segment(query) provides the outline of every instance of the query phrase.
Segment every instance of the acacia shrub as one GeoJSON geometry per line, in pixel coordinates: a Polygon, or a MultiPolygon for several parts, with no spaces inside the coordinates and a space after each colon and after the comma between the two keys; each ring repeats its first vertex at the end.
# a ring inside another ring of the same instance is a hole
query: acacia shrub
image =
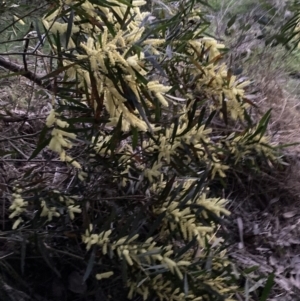
{"type": "Polygon", "coordinates": [[[66,186],[33,182],[34,178],[28,172],[16,183],[9,210],[15,232],[26,237],[26,249],[41,253],[48,266],[60,277],[81,258],[78,270],[84,270],[81,280],[88,286],[81,293],[92,294],[101,288],[101,292],[114,298],[133,298],[140,294],[145,301],[155,296],[162,300],[234,300],[234,294],[239,289],[232,264],[227,257],[223,238],[218,235],[223,216],[231,213],[225,208],[227,201],[221,194],[221,188],[214,187],[226,184],[226,174],[235,168],[257,169],[257,163],[277,161],[277,155],[265,133],[270,115],[268,111],[258,123],[252,122],[249,109],[252,105],[244,90],[250,83],[235,77],[221,60],[225,46],[205,35],[206,21],[195,1],[185,1],[176,10],[165,9],[163,13],[141,12],[140,8],[146,1],[69,1],[59,1],[43,19],[45,33],[52,50],[52,70],[42,79],[52,84],[53,98],[52,105],[37,147],[30,159],[38,157],[46,146],[68,165],[74,176],[73,181],[66,186]],[[67,256],[62,259],[59,254],[67,256]]]}

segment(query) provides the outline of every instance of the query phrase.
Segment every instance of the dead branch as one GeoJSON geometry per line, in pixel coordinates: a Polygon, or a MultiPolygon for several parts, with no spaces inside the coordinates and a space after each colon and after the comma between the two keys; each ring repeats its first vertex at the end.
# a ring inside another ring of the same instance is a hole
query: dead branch
{"type": "Polygon", "coordinates": [[[17,64],[7,60],[4,57],[0,56],[0,66],[1,66],[10,71],[14,72],[27,78],[35,83],[40,86],[50,91],[54,92],[54,87],[51,83],[47,82],[43,82],[42,78],[44,77],[40,76],[39,76],[29,70],[25,70],[25,68],[17,64]]]}

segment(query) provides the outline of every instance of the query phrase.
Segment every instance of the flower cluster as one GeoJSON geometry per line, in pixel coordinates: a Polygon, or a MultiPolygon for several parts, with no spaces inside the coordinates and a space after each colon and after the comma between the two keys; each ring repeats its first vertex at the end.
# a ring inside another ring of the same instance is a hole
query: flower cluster
{"type": "Polygon", "coordinates": [[[54,126],[52,125],[58,126],[53,128],[51,135],[52,137],[48,147],[49,147],[49,149],[59,154],[61,160],[67,162],[71,163],[75,168],[81,169],[81,165],[71,157],[67,155],[65,149],[67,148],[68,149],[72,148],[72,144],[70,140],[67,138],[74,139],[77,137],[74,133],[70,133],[63,130],[61,129],[64,128],[68,128],[69,124],[65,121],[63,121],[59,118],[59,114],[56,113],[54,109],[52,109],[49,115],[46,120],[46,126],[49,127],[54,126]]]}
{"type": "Polygon", "coordinates": [[[53,206],[49,207],[47,205],[45,201],[41,199],[41,203],[42,211],[40,216],[45,217],[45,215],[48,219],[48,221],[52,221],[53,216],[54,217],[59,217],[60,215],[58,211],[57,213],[57,208],[53,206]]]}
{"type": "MultiPolygon", "coordinates": [[[[220,49],[226,47],[222,44],[220,44],[213,38],[204,37],[204,38],[189,41],[190,53],[191,74],[195,79],[195,88],[194,93],[196,94],[204,89],[206,94],[211,98],[216,99],[215,103],[211,105],[211,109],[220,109],[224,100],[226,103],[227,109],[233,120],[239,119],[244,120],[244,110],[250,106],[247,102],[243,102],[244,94],[244,88],[250,84],[249,80],[241,82],[235,76],[230,74],[225,64],[216,64],[216,60],[221,59],[221,54],[220,49]],[[204,66],[201,65],[202,76],[199,78],[199,60],[204,63],[204,66]]],[[[223,117],[221,112],[220,115],[223,117]]]]}
{"type": "MultiPolygon", "coordinates": [[[[81,43],[81,47],[85,54],[78,54],[77,59],[82,60],[87,59],[91,67],[91,73],[77,66],[71,66],[72,62],[64,59],[64,65],[71,67],[66,70],[69,80],[79,79],[78,87],[91,86],[91,75],[96,80],[97,84],[98,94],[104,96],[104,104],[106,109],[110,115],[110,121],[109,125],[116,126],[121,115],[123,116],[122,129],[129,132],[131,126],[136,127],[143,132],[152,129],[152,125],[140,116],[141,112],[129,109],[127,103],[133,101],[141,104],[142,90],[146,89],[156,97],[163,106],[168,107],[168,102],[164,95],[171,87],[163,85],[156,80],[148,82],[144,84],[137,84],[137,73],[140,76],[145,76],[149,73],[144,67],[146,63],[144,52],[132,55],[130,53],[135,44],[138,43],[145,29],[142,21],[150,14],[140,12],[139,6],[146,4],[146,1],[132,1],[132,13],[136,16],[126,25],[126,30],[119,27],[115,14],[122,18],[127,12],[127,5],[121,3],[117,1],[110,2],[117,4],[114,8],[115,15],[106,7],[100,5],[92,4],[87,1],[81,7],[96,21],[101,22],[100,16],[96,14],[97,8],[106,15],[107,21],[114,25],[115,35],[105,26],[101,29],[96,29],[86,22],[81,23],[80,17],[76,16],[74,20],[80,22],[81,26],[74,26],[74,32],[80,31],[89,35],[87,41],[81,43]],[[117,84],[107,76],[109,67],[115,67],[115,70],[121,70],[124,84],[117,84]]],[[[60,32],[64,30],[63,24],[58,23],[55,19],[60,10],[58,10],[43,20],[46,28],[51,28],[60,32]]],[[[148,50],[155,49],[156,41],[149,39],[143,41],[143,45],[149,48],[148,50]]],[[[98,105],[95,101],[91,106],[96,110],[98,105]]],[[[159,43],[165,42],[162,38],[159,43]]]]}
{"type": "MultiPolygon", "coordinates": [[[[177,276],[181,280],[183,280],[185,271],[192,263],[188,260],[171,258],[174,257],[174,251],[171,246],[165,247],[157,246],[157,243],[153,241],[152,236],[143,243],[138,243],[137,240],[140,235],[135,235],[130,238],[127,236],[121,238],[115,241],[111,239],[112,234],[112,230],[104,231],[99,234],[92,234],[93,228],[92,224],[90,227],[82,237],[83,241],[86,245],[87,249],[89,249],[94,245],[98,245],[102,250],[102,254],[112,257],[114,252],[117,254],[120,260],[125,260],[128,266],[132,267],[132,269],[138,269],[144,271],[146,279],[150,280],[150,272],[147,272],[149,265],[157,264],[158,262],[162,272],[169,272],[177,276]]],[[[144,286],[136,287],[133,282],[129,280],[127,284],[130,290],[129,291],[128,296],[131,300],[134,292],[141,294],[144,298],[145,301],[149,295],[149,286],[144,286]]],[[[113,275],[112,270],[104,273],[95,275],[98,280],[107,278],[113,275]]],[[[157,281],[159,277],[149,282],[156,292],[156,287],[160,281],[157,281]]],[[[167,285],[168,281],[164,284],[167,285]]]]}
{"type": "MultiPolygon", "coordinates": [[[[206,244],[206,239],[210,240],[215,238],[214,234],[216,230],[213,223],[204,226],[201,222],[201,217],[208,220],[208,212],[213,212],[216,216],[227,215],[231,213],[224,208],[228,200],[217,198],[211,198],[207,197],[208,190],[206,191],[201,191],[195,199],[187,201],[184,207],[181,203],[181,197],[197,182],[194,180],[183,180],[183,188],[175,200],[166,199],[162,206],[157,206],[153,208],[153,212],[158,215],[164,212],[165,214],[164,218],[162,222],[161,235],[162,237],[168,233],[175,231],[180,232],[184,241],[189,243],[195,236],[200,247],[205,248],[206,244]],[[197,210],[202,207],[201,214],[197,210]]],[[[180,182],[174,182],[174,189],[178,188],[180,182]]]]}
{"type": "Polygon", "coordinates": [[[238,135],[233,134],[228,136],[226,140],[226,144],[232,155],[235,161],[235,164],[254,154],[264,156],[272,160],[276,161],[276,154],[272,146],[273,145],[270,140],[270,138],[258,132],[256,127],[238,135]]]}
{"type": "MultiPolygon", "coordinates": [[[[75,202],[77,197],[73,196],[62,195],[58,190],[49,191],[49,197],[38,197],[37,207],[36,214],[31,216],[36,216],[37,213],[42,217],[46,217],[47,221],[45,222],[51,222],[55,217],[59,217],[65,212],[67,212],[71,220],[75,219],[75,214],[81,213],[82,211],[79,204],[75,202]]],[[[23,221],[21,215],[27,211],[28,205],[28,201],[25,201],[21,194],[25,192],[17,186],[16,186],[12,195],[13,200],[11,205],[9,208],[10,211],[14,211],[8,217],[12,219],[18,217],[15,221],[13,225],[12,229],[16,229],[23,221]]]]}
{"type": "MultiPolygon", "coordinates": [[[[74,213],[81,213],[82,211],[79,205],[75,205],[75,202],[76,196],[62,196],[59,191],[55,191],[59,196],[58,198],[61,203],[64,203],[67,208],[67,211],[71,220],[73,220],[75,217],[74,213]]],[[[85,179],[84,178],[86,174],[83,171],[81,176],[84,177],[81,179],[85,179]]]]}
{"type": "Polygon", "coordinates": [[[10,219],[13,219],[14,217],[18,217],[18,218],[14,223],[12,227],[12,229],[16,229],[19,225],[19,224],[23,222],[23,220],[20,216],[22,213],[26,211],[28,204],[28,202],[24,200],[21,194],[23,190],[20,188],[16,186],[15,188],[14,186],[14,192],[12,195],[13,200],[11,205],[9,208],[9,210],[13,211],[9,216],[10,219]]]}

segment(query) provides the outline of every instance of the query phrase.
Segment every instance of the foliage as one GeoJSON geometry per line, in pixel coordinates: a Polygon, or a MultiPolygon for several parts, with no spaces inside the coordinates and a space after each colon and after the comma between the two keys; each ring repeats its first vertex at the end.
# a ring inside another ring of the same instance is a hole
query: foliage
{"type": "Polygon", "coordinates": [[[239,39],[244,39],[247,35],[244,34],[255,30],[257,39],[263,39],[266,45],[270,45],[275,46],[281,44],[290,50],[294,50],[299,44],[299,0],[294,0],[290,1],[288,0],[279,2],[271,0],[261,0],[257,3],[246,0],[228,2],[221,0],[216,0],[211,2],[211,6],[217,11],[223,12],[223,14],[220,18],[225,34],[229,36],[241,31],[239,39]]]}
{"type": "MultiPolygon", "coordinates": [[[[196,1],[184,1],[176,8],[153,9],[153,13],[140,11],[144,1],[75,1],[67,0],[51,5],[42,22],[46,38],[51,48],[50,68],[38,83],[52,92],[52,104],[37,146],[29,159],[39,158],[46,146],[68,165],[73,180],[67,185],[48,184],[37,172],[27,171],[14,185],[9,212],[13,231],[6,231],[3,236],[15,243],[20,239],[21,274],[30,265],[26,257],[40,255],[39,261],[50,268],[57,277],[62,278],[67,269],[75,269],[77,273],[85,270],[81,278],[85,285],[71,291],[87,295],[101,293],[116,299],[136,298],[139,294],[145,301],[154,296],[162,300],[232,300],[238,288],[233,266],[227,258],[225,246],[219,232],[223,216],[231,213],[224,207],[228,201],[221,194],[228,173],[237,169],[258,170],[270,162],[277,162],[277,154],[265,134],[270,114],[269,110],[257,124],[251,119],[250,110],[253,104],[247,97],[245,90],[250,83],[233,75],[222,60],[224,45],[205,35],[207,23],[196,1]]],[[[36,39],[43,43],[42,29],[36,23],[36,39]]]]}
{"type": "Polygon", "coordinates": [[[284,45],[290,50],[294,50],[299,47],[300,38],[299,33],[299,19],[300,15],[299,8],[299,1],[296,0],[291,3],[293,4],[289,6],[292,12],[292,16],[288,19],[282,27],[280,31],[275,37],[279,43],[283,44],[284,45]]]}

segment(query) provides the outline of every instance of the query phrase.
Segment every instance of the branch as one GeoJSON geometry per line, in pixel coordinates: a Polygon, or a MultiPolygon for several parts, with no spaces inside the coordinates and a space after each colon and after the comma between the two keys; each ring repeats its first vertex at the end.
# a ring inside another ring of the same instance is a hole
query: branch
{"type": "Polygon", "coordinates": [[[38,76],[34,73],[28,70],[26,72],[25,68],[19,65],[14,63],[7,60],[1,56],[0,57],[0,66],[4,67],[6,69],[19,74],[27,78],[35,83],[40,86],[52,92],[54,92],[54,86],[50,83],[46,83],[42,81],[42,76],[38,76]]]}

